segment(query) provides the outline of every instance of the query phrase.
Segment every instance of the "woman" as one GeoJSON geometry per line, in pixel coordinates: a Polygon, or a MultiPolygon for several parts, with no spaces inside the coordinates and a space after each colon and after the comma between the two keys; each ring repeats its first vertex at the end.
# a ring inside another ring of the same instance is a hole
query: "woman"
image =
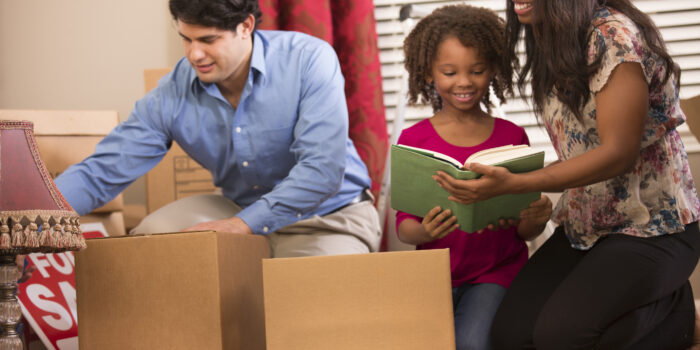
{"type": "Polygon", "coordinates": [[[470,169],[484,175],[479,180],[459,181],[439,172],[434,178],[457,202],[469,203],[508,193],[564,191],[551,217],[559,226],[553,235],[524,266],[505,296],[492,326],[492,338],[496,348],[511,349],[534,347],[538,349],[684,349],[691,345],[695,314],[688,278],[697,264],[700,247],[700,234],[697,223],[700,207],[684,148],[676,128],[686,120],[679,107],[678,86],[680,71],[669,55],[654,23],[628,0],[515,0],[507,2],[507,61],[515,55],[520,33],[524,31],[526,59],[517,82],[522,93],[530,77],[534,110],[547,130],[560,161],[540,170],[524,174],[511,174],[505,168],[471,164],[470,169]]]}

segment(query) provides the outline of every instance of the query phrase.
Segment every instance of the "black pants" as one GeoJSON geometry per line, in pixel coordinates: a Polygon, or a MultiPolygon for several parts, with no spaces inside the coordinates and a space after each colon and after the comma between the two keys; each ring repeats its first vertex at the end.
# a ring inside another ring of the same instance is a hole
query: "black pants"
{"type": "Polygon", "coordinates": [[[512,350],[521,349],[555,350],[576,349],[654,349],[667,350],[688,348],[692,340],[694,321],[694,302],[688,279],[697,264],[700,250],[700,231],[696,223],[686,226],[685,232],[650,238],[643,238],[620,234],[611,235],[600,240],[588,252],[571,248],[562,228],[558,228],[553,235],[529,260],[514,280],[505,296],[495,317],[492,329],[493,344],[496,349],[512,350]]]}

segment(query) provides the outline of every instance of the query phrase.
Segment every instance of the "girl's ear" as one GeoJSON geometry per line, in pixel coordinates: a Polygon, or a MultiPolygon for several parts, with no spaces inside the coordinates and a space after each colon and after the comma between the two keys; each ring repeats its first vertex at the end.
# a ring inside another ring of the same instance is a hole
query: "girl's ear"
{"type": "Polygon", "coordinates": [[[429,84],[431,84],[433,81],[432,77],[430,75],[426,75],[425,77],[425,81],[429,84]]]}

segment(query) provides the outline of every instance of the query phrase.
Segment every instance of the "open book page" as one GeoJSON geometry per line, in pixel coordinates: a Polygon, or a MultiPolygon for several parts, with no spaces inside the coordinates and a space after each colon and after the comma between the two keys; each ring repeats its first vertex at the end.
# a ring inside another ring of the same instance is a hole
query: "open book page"
{"type": "Polygon", "coordinates": [[[488,149],[477,152],[473,154],[466,160],[465,164],[471,162],[492,165],[538,153],[538,151],[527,145],[507,145],[504,146],[488,149]]]}
{"type": "Polygon", "coordinates": [[[426,149],[410,146],[399,144],[395,146],[402,148],[414,151],[414,152],[428,156],[446,161],[452,164],[458,168],[462,168],[463,164],[454,158],[450,156],[446,155],[442,153],[426,149]]]}

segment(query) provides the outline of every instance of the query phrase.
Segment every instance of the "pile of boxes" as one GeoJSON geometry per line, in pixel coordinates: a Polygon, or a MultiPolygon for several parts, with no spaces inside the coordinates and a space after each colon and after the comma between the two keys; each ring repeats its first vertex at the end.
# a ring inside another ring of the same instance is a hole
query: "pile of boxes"
{"type": "Polygon", "coordinates": [[[269,245],[264,237],[215,232],[189,232],[93,239],[88,240],[88,248],[76,254],[76,273],[80,349],[305,349],[453,349],[454,345],[449,254],[447,250],[395,252],[316,257],[269,259],[269,245]]]}
{"type": "MultiPolygon", "coordinates": [[[[77,301],[78,341],[80,349],[305,349],[453,349],[454,345],[449,254],[447,250],[396,252],[320,257],[271,259],[266,237],[218,232],[187,232],[146,235],[125,235],[123,199],[120,195],[112,201],[80,219],[82,223],[101,222],[111,237],[86,240],[88,248],[75,254],[75,270],[77,301]]],[[[53,177],[91,154],[100,140],[119,123],[117,113],[110,111],[54,111],[0,110],[0,119],[31,120],[41,156],[53,177]]],[[[152,211],[169,202],[195,193],[211,193],[214,188],[209,174],[175,145],[163,161],[147,175],[147,211],[152,211]]]]}

